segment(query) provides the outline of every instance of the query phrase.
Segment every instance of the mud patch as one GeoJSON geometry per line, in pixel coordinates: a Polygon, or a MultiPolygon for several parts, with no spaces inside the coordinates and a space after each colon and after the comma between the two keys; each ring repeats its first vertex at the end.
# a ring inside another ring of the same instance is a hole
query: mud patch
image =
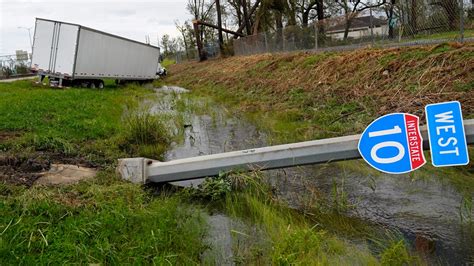
{"type": "Polygon", "coordinates": [[[36,180],[35,184],[40,185],[62,185],[73,184],[83,180],[94,178],[97,172],[95,169],[78,166],[74,165],[58,164],[52,164],[48,172],[44,172],[40,174],[41,176],[36,180]]]}
{"type": "Polygon", "coordinates": [[[18,138],[22,135],[20,132],[14,132],[4,131],[0,131],[0,143],[4,143],[10,140],[12,140],[18,138]]]}
{"type": "Polygon", "coordinates": [[[10,156],[6,155],[0,155],[0,181],[20,185],[25,185],[29,187],[41,176],[41,172],[49,169],[51,164],[49,159],[41,156],[29,157],[10,156]]]}
{"type": "MultiPolygon", "coordinates": [[[[3,153],[5,154],[0,153],[0,182],[3,182],[16,185],[22,185],[30,187],[41,177],[47,174],[52,174],[48,171],[59,171],[57,165],[72,165],[67,169],[77,168],[81,169],[89,167],[85,169],[97,168],[97,165],[92,164],[83,158],[77,157],[66,157],[61,154],[42,152],[38,152],[34,153],[23,154],[3,153]]],[[[70,171],[69,170],[64,172],[66,175],[66,179],[72,179],[69,175],[70,171]]]]}

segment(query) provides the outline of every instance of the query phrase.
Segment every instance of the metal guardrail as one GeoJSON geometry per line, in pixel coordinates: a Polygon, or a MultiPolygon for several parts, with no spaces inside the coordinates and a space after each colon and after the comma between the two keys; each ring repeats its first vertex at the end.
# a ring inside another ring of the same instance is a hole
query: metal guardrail
{"type": "MultiPolygon", "coordinates": [[[[180,181],[212,176],[216,176],[220,173],[232,170],[250,171],[255,170],[264,170],[330,162],[362,158],[358,150],[359,135],[348,136],[310,141],[251,149],[210,155],[201,156],[162,162],[145,158],[133,158],[119,159],[119,164],[117,168],[123,179],[128,180],[134,183],[180,181]]],[[[464,121],[467,144],[474,144],[474,119],[464,121]]],[[[427,128],[425,126],[420,128],[423,138],[423,149],[428,151],[429,147],[427,128]]]]}

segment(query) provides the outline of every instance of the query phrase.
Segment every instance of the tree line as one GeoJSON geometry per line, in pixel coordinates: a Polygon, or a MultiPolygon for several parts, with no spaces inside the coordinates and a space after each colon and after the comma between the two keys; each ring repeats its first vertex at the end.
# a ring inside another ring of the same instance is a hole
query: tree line
{"type": "Polygon", "coordinates": [[[165,56],[183,51],[188,58],[196,56],[196,37],[202,41],[204,48],[221,43],[221,51],[231,53],[232,40],[238,38],[242,35],[254,35],[265,32],[276,32],[280,29],[287,27],[297,27],[306,28],[318,25],[319,34],[323,36],[328,29],[336,24],[344,24],[344,40],[348,38],[351,26],[355,18],[362,15],[367,16],[369,9],[372,16],[384,19],[388,26],[388,38],[395,38],[396,32],[400,25],[404,25],[404,34],[414,35],[429,31],[454,30],[459,27],[460,9],[460,1],[464,1],[466,13],[472,21],[472,4],[474,0],[316,0],[188,0],[186,8],[192,19],[183,22],[175,21],[176,28],[180,33],[179,37],[174,38],[164,35],[161,40],[161,45],[165,56]],[[208,26],[198,25],[198,32],[193,24],[197,21],[204,22],[239,34],[240,35],[220,31],[208,26]]]}

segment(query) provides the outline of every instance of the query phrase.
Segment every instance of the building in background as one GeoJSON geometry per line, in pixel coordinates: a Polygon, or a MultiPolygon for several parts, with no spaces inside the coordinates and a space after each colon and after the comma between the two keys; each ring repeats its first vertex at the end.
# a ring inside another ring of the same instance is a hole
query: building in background
{"type": "MultiPolygon", "coordinates": [[[[373,28],[373,32],[374,36],[387,36],[389,27],[387,20],[369,16],[364,16],[360,17],[352,18],[348,34],[348,38],[357,39],[371,37],[371,28],[373,28]]],[[[333,39],[338,40],[343,40],[346,27],[345,21],[341,21],[341,22],[333,26],[328,28],[326,32],[327,36],[333,39]]]]}

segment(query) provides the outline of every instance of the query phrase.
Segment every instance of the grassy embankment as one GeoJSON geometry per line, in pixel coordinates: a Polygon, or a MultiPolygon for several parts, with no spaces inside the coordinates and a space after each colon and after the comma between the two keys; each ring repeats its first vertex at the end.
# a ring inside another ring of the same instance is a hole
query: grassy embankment
{"type": "Polygon", "coordinates": [[[75,89],[59,90],[33,84],[30,80],[11,83],[0,83],[0,265],[67,263],[133,263],[180,264],[198,263],[202,252],[206,249],[201,237],[205,232],[205,216],[202,210],[193,204],[185,204],[177,196],[169,195],[154,196],[140,187],[121,181],[113,171],[114,160],[119,157],[145,155],[158,158],[167,147],[171,137],[166,131],[164,124],[169,118],[150,115],[137,106],[143,99],[154,97],[151,90],[135,86],[119,88],[109,84],[105,90],[75,89]],[[30,186],[37,177],[36,172],[47,169],[50,162],[79,164],[98,167],[99,171],[97,178],[66,187],[54,187],[30,186]]]}
{"type": "MultiPolygon", "coordinates": [[[[309,53],[269,54],[213,60],[203,63],[190,63],[173,65],[166,82],[192,89],[195,95],[210,96],[249,115],[261,127],[269,131],[274,143],[285,143],[360,133],[375,118],[391,112],[406,112],[418,115],[424,123],[424,105],[431,103],[456,100],[461,102],[465,118],[474,118],[474,45],[453,43],[434,46],[386,49],[367,49],[349,52],[311,54],[309,53]]],[[[471,164],[465,167],[436,169],[428,163],[423,169],[411,174],[415,178],[423,178],[435,176],[439,179],[451,183],[463,193],[470,196],[474,191],[474,181],[471,164]]],[[[362,162],[351,162],[341,164],[357,171],[365,171],[377,174],[362,162]]],[[[474,152],[471,148],[471,159],[474,152]]],[[[430,156],[426,154],[428,161],[430,156]]]]}
{"type": "MultiPolygon", "coordinates": [[[[113,171],[114,162],[117,157],[142,155],[157,158],[167,146],[171,138],[164,129],[166,124],[180,120],[164,116],[150,116],[136,104],[153,96],[148,89],[137,87],[117,88],[110,84],[103,91],[84,89],[57,90],[35,85],[27,80],[13,83],[0,84],[0,126],[1,137],[0,208],[2,215],[0,219],[0,256],[2,265],[15,264],[84,263],[170,263],[193,264],[201,262],[201,254],[208,246],[203,241],[206,230],[205,221],[205,209],[188,200],[192,197],[186,193],[154,195],[138,186],[121,181],[113,171]],[[41,161],[71,163],[96,166],[100,169],[97,178],[66,187],[54,187],[30,186],[36,176],[28,172],[37,168],[24,170],[23,166],[41,161]]],[[[317,221],[290,210],[271,198],[271,189],[262,187],[262,183],[254,183],[218,196],[213,204],[222,204],[231,216],[241,219],[264,231],[263,245],[250,245],[239,250],[236,259],[243,262],[302,263],[318,263],[328,264],[358,261],[362,263],[378,264],[378,259],[385,263],[417,261],[407,251],[403,243],[396,239],[380,244],[380,250],[374,255],[367,247],[361,248],[338,238],[331,233],[317,226],[317,221]]],[[[356,234],[360,231],[351,224],[340,222],[339,227],[356,234]]],[[[219,194],[222,185],[205,191],[219,194]]],[[[177,109],[184,108],[178,101],[177,109]]],[[[249,236],[235,231],[232,233],[249,236]]]]}
{"type": "MultiPolygon", "coordinates": [[[[424,122],[424,106],[430,103],[457,100],[463,104],[464,118],[474,118],[474,45],[445,44],[436,46],[393,49],[370,49],[350,52],[313,54],[309,53],[270,54],[230,58],[199,63],[188,63],[171,66],[166,83],[178,85],[192,90],[194,97],[210,97],[229,106],[239,114],[245,114],[270,135],[274,144],[360,133],[376,117],[392,112],[409,112],[420,116],[424,122]]],[[[472,224],[472,196],[474,192],[473,163],[465,167],[447,168],[434,168],[429,161],[422,169],[410,174],[411,179],[432,178],[455,187],[463,196],[459,211],[462,220],[472,224]]],[[[315,205],[309,218],[322,229],[341,233],[347,236],[364,234],[371,229],[340,216],[331,211],[322,210],[315,205]]],[[[232,204],[221,207],[232,215],[235,210],[241,210],[240,216],[254,221],[265,220],[264,225],[273,223],[262,217],[263,211],[252,212],[254,206],[246,195],[232,204]]],[[[397,264],[413,260],[402,241],[395,241],[381,254],[391,254],[397,264]]],[[[336,163],[343,169],[362,172],[377,177],[377,172],[361,161],[336,163]]],[[[275,242],[284,244],[289,232],[283,230],[275,232],[270,228],[264,228],[272,236],[283,236],[275,242]]],[[[389,242],[387,236],[375,237],[376,241],[389,242]]],[[[474,150],[470,147],[471,162],[474,158],[474,150]]],[[[426,152],[425,157],[429,160],[430,156],[426,152]]],[[[385,258],[379,253],[377,258],[385,258]]],[[[375,236],[367,234],[369,239],[375,236]]]]}

